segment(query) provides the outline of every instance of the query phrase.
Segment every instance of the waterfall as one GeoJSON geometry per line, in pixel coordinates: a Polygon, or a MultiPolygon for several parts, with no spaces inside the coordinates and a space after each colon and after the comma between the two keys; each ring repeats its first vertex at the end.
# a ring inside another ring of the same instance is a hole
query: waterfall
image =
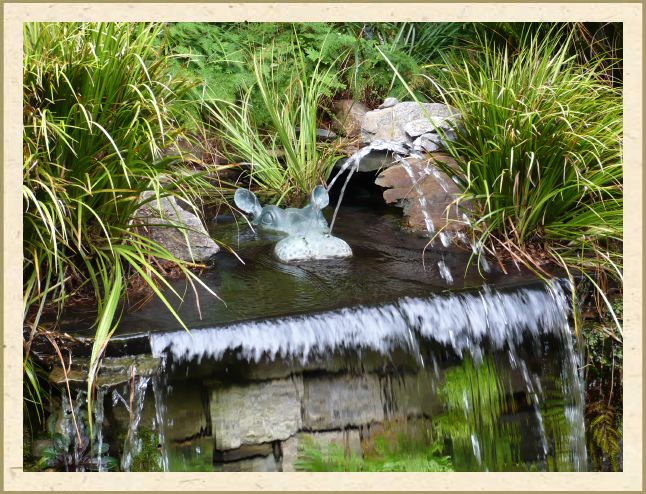
{"type": "Polygon", "coordinates": [[[155,422],[158,429],[158,440],[161,447],[161,465],[164,472],[169,471],[168,445],[166,443],[165,429],[166,427],[166,410],[165,393],[167,386],[167,376],[166,371],[165,358],[162,356],[160,371],[152,377],[152,383],[153,391],[155,402],[155,422]]]}
{"type": "MultiPolygon", "coordinates": [[[[227,382],[227,369],[234,365],[240,370],[249,365],[257,375],[264,375],[263,366],[275,361],[297,376],[308,369],[324,372],[333,361],[332,372],[374,372],[374,362],[405,362],[405,374],[379,374],[383,385],[381,402],[372,408],[365,402],[359,410],[383,409],[385,418],[420,412],[409,398],[401,401],[401,390],[407,386],[412,396],[427,396],[445,409],[449,422],[462,421],[464,425],[448,433],[461,469],[494,470],[515,461],[511,457],[501,460],[497,455],[498,441],[503,440],[509,454],[519,454],[520,446],[512,441],[524,441],[524,459],[543,469],[565,471],[583,471],[587,465],[583,416],[583,388],[579,357],[569,322],[571,287],[567,281],[555,279],[548,282],[503,288],[484,287],[477,290],[436,294],[425,297],[403,297],[393,303],[371,306],[358,306],[325,312],[240,322],[219,326],[150,334],[151,351],[155,357],[168,359],[165,370],[153,380],[157,430],[162,448],[164,470],[168,470],[168,455],[165,437],[174,427],[171,420],[166,420],[166,373],[180,372],[174,379],[189,378],[185,367],[212,369],[229,386],[235,386],[234,397],[249,386],[253,397],[261,388],[233,379],[227,382]],[[524,420],[521,431],[518,421],[508,423],[502,417],[515,417],[514,421],[524,420]],[[547,347],[550,352],[547,367],[545,362],[547,347]],[[365,358],[373,359],[367,368],[365,358]]],[[[123,465],[125,470],[138,445],[129,443],[123,465]]],[[[135,403],[141,403],[146,382],[136,384],[135,403]]],[[[425,413],[441,413],[438,408],[426,408],[425,413]]],[[[133,421],[129,430],[136,430],[137,422],[133,421]]],[[[133,405],[133,416],[137,415],[138,405],[133,405]]]]}
{"type": "Polygon", "coordinates": [[[96,395],[94,402],[94,429],[96,432],[95,444],[96,452],[96,464],[99,472],[105,471],[102,458],[104,441],[103,440],[104,405],[106,389],[104,388],[97,388],[96,395]]]}
{"type": "Polygon", "coordinates": [[[130,417],[128,430],[124,445],[123,454],[121,460],[121,467],[122,471],[130,471],[133,458],[141,451],[142,443],[141,439],[137,437],[137,433],[142,414],[146,390],[150,379],[149,377],[140,376],[132,378],[130,392],[131,394],[129,407],[130,417]]]}
{"type": "Polygon", "coordinates": [[[330,232],[332,231],[345,191],[351,177],[359,168],[361,162],[371,151],[388,151],[393,153],[397,156],[407,154],[407,148],[402,142],[392,141],[375,140],[370,144],[360,149],[347,159],[333,178],[329,182],[327,190],[330,191],[336,181],[344,172],[349,171],[341,190],[330,224],[330,232]]]}

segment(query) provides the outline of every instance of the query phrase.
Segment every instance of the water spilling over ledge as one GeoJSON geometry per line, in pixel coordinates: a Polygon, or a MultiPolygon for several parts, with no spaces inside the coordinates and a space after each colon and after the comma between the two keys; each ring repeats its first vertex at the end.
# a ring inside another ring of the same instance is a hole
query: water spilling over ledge
{"type": "Polygon", "coordinates": [[[475,293],[463,293],[433,296],[428,298],[404,298],[396,303],[373,307],[355,307],[325,313],[240,323],[227,326],[193,330],[189,333],[183,330],[150,334],[152,354],[158,357],[170,352],[174,360],[199,359],[206,357],[218,360],[227,352],[235,351],[240,359],[257,362],[266,356],[269,360],[282,359],[296,359],[306,362],[311,355],[320,355],[344,348],[369,349],[386,355],[396,347],[413,348],[419,346],[419,337],[431,340],[450,348],[460,356],[464,350],[472,350],[485,340],[497,350],[507,343],[519,343],[527,333],[536,337],[542,332],[561,331],[568,326],[568,307],[566,297],[560,282],[554,280],[549,285],[505,291],[487,288],[475,293]]]}

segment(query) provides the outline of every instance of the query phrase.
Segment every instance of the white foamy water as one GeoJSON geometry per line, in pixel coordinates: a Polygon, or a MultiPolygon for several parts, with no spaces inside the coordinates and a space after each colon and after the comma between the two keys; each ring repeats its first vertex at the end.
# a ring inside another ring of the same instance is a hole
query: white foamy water
{"type": "Polygon", "coordinates": [[[258,362],[262,359],[293,358],[306,362],[311,356],[345,348],[368,349],[386,354],[396,347],[417,348],[419,337],[436,341],[453,349],[457,354],[479,345],[486,339],[498,349],[509,341],[520,342],[527,332],[536,335],[542,332],[561,331],[568,323],[569,306],[561,284],[555,281],[541,288],[519,288],[503,291],[486,288],[476,292],[432,296],[428,298],[402,298],[397,303],[374,307],[358,307],[323,313],[239,323],[223,327],[192,330],[190,334],[183,330],[150,334],[152,354],[158,357],[168,353],[176,360],[187,360],[207,358],[220,359],[228,351],[236,351],[243,360],[258,362]]]}

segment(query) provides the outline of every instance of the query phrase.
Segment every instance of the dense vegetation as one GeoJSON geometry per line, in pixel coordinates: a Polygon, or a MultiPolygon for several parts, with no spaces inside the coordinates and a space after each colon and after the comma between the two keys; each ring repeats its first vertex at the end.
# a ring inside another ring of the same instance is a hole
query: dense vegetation
{"type": "MultiPolygon", "coordinates": [[[[315,129],[329,127],[332,101],[351,97],[373,108],[388,96],[450,103],[463,117],[449,150],[458,163],[457,179],[463,191],[462,201],[470,201],[475,242],[494,256],[511,258],[541,273],[549,262],[562,266],[579,286],[595,293],[601,321],[582,326],[596,382],[611,382],[611,392],[594,390],[594,429],[589,440],[611,458],[617,453],[621,426],[620,384],[621,314],[623,211],[621,26],[577,24],[363,23],[257,24],[187,23],[155,24],[29,23],[24,25],[23,151],[25,402],[37,421],[43,421],[43,373],[30,358],[30,343],[39,334],[53,343],[59,317],[65,307],[82,300],[96,307],[95,334],[87,391],[91,408],[93,384],[101,356],[134,287],[144,284],[172,309],[159,287],[176,297],[163,274],[168,265],[176,266],[193,283],[201,283],[190,262],[182,261],[144,235],[134,218],[144,191],[155,191],[147,202],[173,195],[200,217],[200,201],[207,195],[226,205],[227,195],[213,186],[206,176],[225,179],[221,169],[185,149],[198,148],[215,136],[221,154],[237,165],[236,179],[250,181],[259,193],[275,203],[300,204],[316,184],[325,184],[340,152],[337,143],[318,143],[315,129]]],[[[350,469],[334,450],[327,458],[310,449],[310,468],[350,469]]],[[[430,448],[410,461],[428,463],[427,470],[452,468],[430,448]]],[[[373,461],[354,465],[353,469],[383,468],[390,451],[382,448],[373,461]]]]}

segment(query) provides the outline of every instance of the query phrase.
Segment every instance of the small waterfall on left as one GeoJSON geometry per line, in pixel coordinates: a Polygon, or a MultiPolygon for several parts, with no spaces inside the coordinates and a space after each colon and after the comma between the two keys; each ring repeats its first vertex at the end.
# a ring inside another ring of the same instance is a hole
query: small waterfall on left
{"type": "Polygon", "coordinates": [[[121,461],[121,469],[124,471],[130,471],[131,464],[134,457],[141,451],[142,443],[141,438],[137,437],[137,432],[142,415],[145,395],[150,379],[149,377],[141,376],[135,376],[135,369],[132,368],[131,373],[132,377],[130,387],[130,396],[128,408],[130,418],[129,425],[125,441],[121,461]]]}

